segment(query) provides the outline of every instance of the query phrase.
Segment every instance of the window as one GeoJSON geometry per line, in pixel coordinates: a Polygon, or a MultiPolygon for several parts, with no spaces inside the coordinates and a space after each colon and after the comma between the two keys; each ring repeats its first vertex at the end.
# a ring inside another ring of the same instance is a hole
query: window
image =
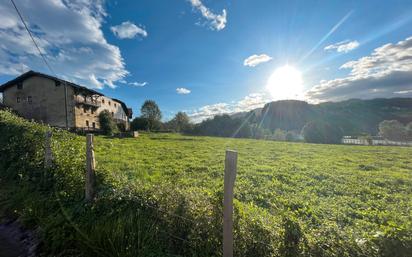
{"type": "Polygon", "coordinates": [[[32,96],[28,96],[27,100],[30,105],[32,102],[32,96]]]}
{"type": "Polygon", "coordinates": [[[114,112],[112,112],[112,117],[114,117],[114,112]]]}
{"type": "Polygon", "coordinates": [[[105,100],[103,98],[102,101],[103,105],[105,102],[105,100]]]}
{"type": "Polygon", "coordinates": [[[17,97],[16,101],[18,102],[16,103],[20,103],[21,101],[20,97],[17,97]]]}
{"type": "Polygon", "coordinates": [[[117,106],[115,102],[114,107],[118,107],[117,106]]]}
{"type": "Polygon", "coordinates": [[[93,110],[92,108],[91,113],[94,114],[95,112],[94,108],[93,110]]]}
{"type": "Polygon", "coordinates": [[[86,127],[89,127],[89,122],[90,121],[86,120],[86,127]]]}
{"type": "Polygon", "coordinates": [[[83,107],[83,112],[86,113],[87,113],[87,108],[85,107],[83,107]]]}
{"type": "Polygon", "coordinates": [[[19,90],[23,89],[23,85],[21,81],[20,83],[17,84],[17,89],[19,90]]]}
{"type": "Polygon", "coordinates": [[[96,127],[96,125],[94,121],[92,124],[93,129],[97,128],[96,127]]]}
{"type": "Polygon", "coordinates": [[[111,102],[109,101],[108,103],[110,107],[111,103],[111,102]]]}

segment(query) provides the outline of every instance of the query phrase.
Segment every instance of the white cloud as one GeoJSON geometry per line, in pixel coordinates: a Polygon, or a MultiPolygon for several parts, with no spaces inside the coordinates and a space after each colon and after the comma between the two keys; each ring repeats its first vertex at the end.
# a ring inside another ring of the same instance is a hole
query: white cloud
{"type": "Polygon", "coordinates": [[[227,21],[227,13],[225,9],[223,9],[222,14],[215,14],[202,3],[201,0],[189,0],[193,7],[200,11],[203,17],[209,21],[209,27],[214,30],[218,30],[219,31],[225,28],[227,21]]]}
{"type": "Polygon", "coordinates": [[[190,117],[193,122],[200,122],[205,119],[212,118],[217,115],[228,114],[232,114],[236,113],[249,111],[258,108],[263,107],[267,103],[271,101],[271,98],[267,94],[259,93],[254,93],[249,95],[238,101],[230,103],[220,103],[209,105],[204,106],[195,110],[188,112],[190,117]]]}
{"type": "Polygon", "coordinates": [[[176,92],[179,94],[190,94],[191,92],[192,91],[186,88],[176,88],[176,92]]]}
{"type": "Polygon", "coordinates": [[[244,60],[244,66],[254,67],[262,63],[268,62],[269,61],[273,58],[265,54],[255,55],[257,54],[255,54],[248,57],[248,58],[244,60]]]}
{"type": "MultiPolygon", "coordinates": [[[[101,28],[106,16],[103,1],[81,0],[68,1],[58,0],[38,0],[34,6],[31,0],[21,0],[16,3],[38,43],[42,51],[46,56],[50,65],[59,77],[90,87],[101,88],[106,85],[111,87],[115,87],[114,83],[122,79],[128,74],[119,48],[107,42],[101,28]]],[[[18,75],[24,70],[32,69],[50,74],[51,73],[45,66],[28,34],[9,1],[0,1],[0,75],[18,75]]]]}
{"type": "Polygon", "coordinates": [[[404,96],[412,96],[412,36],[395,44],[387,44],[375,49],[371,55],[363,57],[355,61],[351,61],[342,65],[340,69],[350,69],[350,73],[346,77],[322,81],[307,92],[306,95],[309,100],[316,101],[338,101],[351,98],[360,98],[395,97],[401,94],[404,96]]]}
{"type": "Polygon", "coordinates": [[[147,37],[148,34],[147,31],[140,27],[129,21],[125,21],[127,22],[124,22],[119,25],[113,26],[109,29],[113,32],[115,36],[121,39],[130,39],[135,37],[139,35],[143,37],[147,37]]]}
{"type": "Polygon", "coordinates": [[[360,45],[358,41],[354,40],[355,41],[344,40],[346,41],[339,42],[325,47],[324,50],[336,50],[337,52],[341,52],[346,53],[355,49],[360,45]]]}
{"type": "Polygon", "coordinates": [[[396,94],[411,94],[412,92],[412,90],[402,90],[404,91],[399,91],[393,92],[396,94]]]}
{"type": "Polygon", "coordinates": [[[130,82],[127,84],[132,86],[139,87],[143,87],[149,84],[147,83],[149,82],[130,82]]]}

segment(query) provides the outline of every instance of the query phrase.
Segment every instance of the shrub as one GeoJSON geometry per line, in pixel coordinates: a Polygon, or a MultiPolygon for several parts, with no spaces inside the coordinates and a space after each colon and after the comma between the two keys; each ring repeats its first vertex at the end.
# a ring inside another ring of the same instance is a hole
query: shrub
{"type": "Polygon", "coordinates": [[[136,117],[131,123],[131,128],[133,131],[144,130],[148,130],[148,126],[149,124],[147,119],[145,118],[140,117],[136,117]]]}
{"type": "Polygon", "coordinates": [[[407,137],[408,133],[407,128],[403,124],[396,120],[383,120],[379,125],[379,131],[380,135],[386,139],[396,141],[402,141],[407,140],[407,137]]]}
{"type": "Polygon", "coordinates": [[[302,130],[302,134],[306,142],[313,143],[336,144],[340,143],[343,135],[341,129],[328,123],[321,121],[311,121],[304,126],[302,130]]]}
{"type": "Polygon", "coordinates": [[[105,135],[112,136],[117,133],[119,132],[117,125],[109,111],[105,110],[99,114],[99,120],[101,132],[105,135]]]}

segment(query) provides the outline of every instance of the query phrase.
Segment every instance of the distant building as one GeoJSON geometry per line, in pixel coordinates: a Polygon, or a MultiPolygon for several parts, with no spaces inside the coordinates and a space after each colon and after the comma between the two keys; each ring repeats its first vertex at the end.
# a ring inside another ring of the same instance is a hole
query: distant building
{"type": "Polygon", "coordinates": [[[109,111],[117,123],[122,125],[129,130],[129,120],[132,116],[132,111],[122,101],[108,97],[99,92],[52,76],[32,71],[29,71],[14,79],[0,86],[0,93],[3,93],[3,104],[11,108],[26,119],[31,119],[48,124],[55,127],[91,131],[100,129],[98,114],[104,110],[109,111]]]}
{"type": "Polygon", "coordinates": [[[359,145],[382,145],[403,146],[412,146],[412,142],[402,141],[404,142],[397,141],[393,141],[387,140],[379,136],[373,136],[369,138],[361,138],[350,136],[344,136],[342,139],[342,143],[344,144],[359,145]]]}

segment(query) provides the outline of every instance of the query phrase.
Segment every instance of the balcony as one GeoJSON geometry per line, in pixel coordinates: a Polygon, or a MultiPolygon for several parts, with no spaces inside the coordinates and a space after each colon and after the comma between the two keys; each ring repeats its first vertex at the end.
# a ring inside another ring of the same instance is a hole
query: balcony
{"type": "Polygon", "coordinates": [[[98,108],[101,107],[101,102],[96,100],[80,98],[79,97],[75,98],[76,105],[77,104],[82,105],[90,107],[98,108]]]}

